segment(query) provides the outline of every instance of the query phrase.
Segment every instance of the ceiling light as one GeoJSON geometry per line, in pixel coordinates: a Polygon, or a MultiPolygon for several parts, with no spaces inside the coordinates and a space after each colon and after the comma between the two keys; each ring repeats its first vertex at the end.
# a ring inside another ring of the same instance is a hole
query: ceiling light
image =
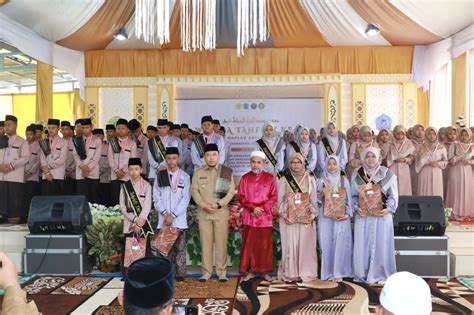
{"type": "Polygon", "coordinates": [[[114,35],[114,38],[118,40],[123,41],[128,39],[128,35],[126,31],[122,28],[121,30],[114,35]]]}
{"type": "Polygon", "coordinates": [[[372,36],[376,35],[380,33],[380,29],[376,26],[372,24],[368,24],[367,28],[365,32],[366,35],[368,36],[372,36]]]}

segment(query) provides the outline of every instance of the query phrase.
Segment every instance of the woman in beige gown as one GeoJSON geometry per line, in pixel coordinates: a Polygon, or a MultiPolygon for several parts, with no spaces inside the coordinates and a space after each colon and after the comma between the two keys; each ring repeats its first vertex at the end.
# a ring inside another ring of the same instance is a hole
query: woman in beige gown
{"type": "MultiPolygon", "coordinates": [[[[424,128],[421,124],[417,124],[412,128],[409,139],[410,139],[415,147],[416,151],[418,151],[423,144],[425,137],[425,132],[424,128]]],[[[415,195],[419,195],[417,192],[417,185],[418,175],[415,169],[415,163],[412,163],[410,167],[410,172],[412,184],[412,194],[415,195]]]]}
{"type": "Polygon", "coordinates": [[[440,144],[437,137],[437,132],[435,128],[430,127],[425,130],[425,140],[424,142],[417,151],[417,157],[415,165],[415,169],[418,175],[417,194],[421,196],[439,196],[443,199],[443,179],[442,170],[445,169],[448,161],[447,156],[447,152],[445,146],[440,144]]]}
{"type": "Polygon", "coordinates": [[[383,166],[387,166],[387,160],[390,144],[392,140],[392,135],[390,130],[386,128],[383,128],[379,130],[379,134],[377,136],[377,142],[380,148],[381,157],[382,159],[381,163],[383,166]]]}
{"type": "Polygon", "coordinates": [[[449,163],[450,167],[446,201],[446,206],[453,209],[454,215],[457,218],[474,217],[474,181],[472,164],[473,166],[474,164],[473,144],[471,142],[472,134],[469,128],[461,128],[459,131],[459,140],[451,144],[448,154],[449,163]]]}
{"type": "MultiPolygon", "coordinates": [[[[456,142],[458,137],[457,130],[455,127],[449,126],[445,128],[444,129],[444,141],[439,140],[445,145],[447,151],[448,151],[452,144],[456,142]]],[[[446,167],[443,171],[443,180],[444,190],[443,188],[444,196],[444,200],[446,200],[447,194],[448,183],[449,175],[449,171],[452,165],[448,163],[446,167]]],[[[439,136],[438,138],[443,138],[439,136]]],[[[438,135],[440,132],[439,130],[438,135]]]]}
{"type": "Polygon", "coordinates": [[[379,146],[375,140],[372,130],[369,126],[364,126],[360,128],[360,139],[352,143],[349,150],[349,157],[348,162],[349,168],[349,172],[345,172],[347,173],[348,178],[352,178],[351,173],[355,170],[359,168],[362,164],[361,155],[364,150],[370,147],[374,147],[380,150],[379,146]]]}
{"type": "Polygon", "coordinates": [[[399,195],[404,195],[408,196],[412,195],[412,185],[410,171],[410,166],[413,160],[413,155],[415,152],[415,148],[413,144],[406,136],[406,129],[401,125],[397,125],[393,130],[394,138],[390,144],[389,151],[387,155],[387,165],[392,172],[398,177],[398,189],[399,195]]]}
{"type": "MultiPolygon", "coordinates": [[[[349,157],[349,155],[350,149],[352,145],[360,140],[360,126],[358,125],[353,125],[348,131],[347,139],[348,137],[347,146],[347,153],[349,157]]],[[[350,163],[346,163],[346,172],[347,178],[351,178],[351,175],[354,169],[351,167],[350,163]]]]}

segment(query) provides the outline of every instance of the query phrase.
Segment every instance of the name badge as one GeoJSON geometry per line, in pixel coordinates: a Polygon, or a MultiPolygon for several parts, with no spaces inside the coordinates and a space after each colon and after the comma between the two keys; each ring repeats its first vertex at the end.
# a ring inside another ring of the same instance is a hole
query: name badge
{"type": "Polygon", "coordinates": [[[464,154],[464,158],[466,159],[470,159],[471,157],[469,153],[468,154],[464,154]]]}
{"type": "Polygon", "coordinates": [[[367,195],[371,195],[375,193],[374,192],[373,190],[367,190],[366,193],[367,195]]]}
{"type": "Polygon", "coordinates": [[[294,201],[295,205],[300,205],[302,203],[301,199],[301,195],[300,193],[296,193],[295,195],[295,199],[294,201]]]}
{"type": "Polygon", "coordinates": [[[429,160],[432,161],[436,161],[436,156],[434,155],[430,155],[429,160]]]}
{"type": "Polygon", "coordinates": [[[339,198],[339,194],[337,193],[333,193],[332,196],[334,198],[339,198]]]}

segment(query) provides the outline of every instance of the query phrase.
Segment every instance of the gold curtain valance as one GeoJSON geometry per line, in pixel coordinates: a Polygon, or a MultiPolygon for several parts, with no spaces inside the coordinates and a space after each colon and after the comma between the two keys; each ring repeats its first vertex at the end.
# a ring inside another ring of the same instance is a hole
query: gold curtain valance
{"type": "Polygon", "coordinates": [[[413,47],[409,46],[401,47],[341,47],[307,48],[259,48],[247,49],[243,58],[237,58],[235,49],[218,49],[213,51],[197,52],[185,52],[178,49],[152,50],[105,50],[85,51],[86,77],[149,77],[165,75],[255,75],[278,74],[312,74],[323,73],[364,74],[411,73],[413,47]]]}

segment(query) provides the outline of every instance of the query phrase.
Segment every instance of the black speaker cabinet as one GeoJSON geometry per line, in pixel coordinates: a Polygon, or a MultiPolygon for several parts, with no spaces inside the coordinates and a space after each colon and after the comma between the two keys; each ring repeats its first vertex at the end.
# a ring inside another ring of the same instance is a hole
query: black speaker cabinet
{"type": "Polygon", "coordinates": [[[394,217],[394,225],[395,235],[400,236],[443,236],[445,232],[446,226],[443,201],[441,197],[437,196],[399,196],[399,204],[394,217]]]}
{"type": "Polygon", "coordinates": [[[71,233],[78,234],[84,232],[86,225],[92,224],[92,219],[88,202],[86,200],[85,196],[35,196],[32,200],[30,206],[28,222],[28,226],[31,234],[60,234],[71,233]]]}

